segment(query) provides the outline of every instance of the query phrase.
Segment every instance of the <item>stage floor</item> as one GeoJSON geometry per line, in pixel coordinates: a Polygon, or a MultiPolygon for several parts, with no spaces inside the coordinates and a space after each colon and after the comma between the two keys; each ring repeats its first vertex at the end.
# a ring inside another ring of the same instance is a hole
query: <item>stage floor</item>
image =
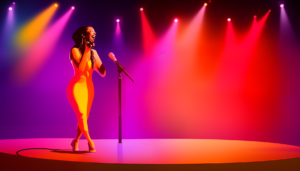
{"type": "Polygon", "coordinates": [[[86,140],[80,140],[79,148],[80,152],[72,152],[70,144],[73,139],[8,139],[6,140],[0,140],[0,171],[13,171],[18,170],[23,171],[27,170],[32,171],[64,171],[68,170],[77,171],[97,171],[101,170],[110,171],[120,170],[125,171],[163,171],[170,170],[174,171],[191,170],[199,171],[197,170],[222,171],[226,170],[235,171],[264,171],[268,170],[277,171],[300,171],[300,147],[296,146],[282,144],[261,142],[228,140],[198,139],[125,139],[122,144],[118,144],[118,139],[104,139],[94,140],[98,152],[89,154],[86,140]]]}
{"type": "Polygon", "coordinates": [[[202,164],[225,163],[256,162],[278,160],[296,158],[300,157],[300,147],[296,146],[282,144],[250,141],[226,140],[202,139],[125,139],[121,145],[116,139],[98,139],[94,141],[97,152],[89,154],[86,140],[80,140],[79,145],[80,152],[72,152],[70,144],[73,139],[10,139],[8,140],[0,140],[0,152],[8,154],[17,155],[25,157],[64,161],[102,163],[140,164],[202,164]]]}

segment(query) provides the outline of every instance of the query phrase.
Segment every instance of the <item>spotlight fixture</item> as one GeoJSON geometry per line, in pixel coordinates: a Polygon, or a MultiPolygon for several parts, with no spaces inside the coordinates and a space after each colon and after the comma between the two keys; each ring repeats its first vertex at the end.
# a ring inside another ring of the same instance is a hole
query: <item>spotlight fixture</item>
{"type": "Polygon", "coordinates": [[[76,8],[73,6],[70,8],[73,10],[76,8]]]}
{"type": "Polygon", "coordinates": [[[59,6],[57,5],[59,4],[55,4],[55,7],[59,6]]]}
{"type": "Polygon", "coordinates": [[[284,7],[284,1],[280,1],[279,3],[278,1],[278,5],[282,8],[284,7]]]}
{"type": "Polygon", "coordinates": [[[207,3],[204,3],[204,6],[207,6],[207,3]]]}
{"type": "Polygon", "coordinates": [[[227,21],[231,21],[231,18],[228,18],[227,21]]]}
{"type": "Polygon", "coordinates": [[[258,16],[254,15],[254,19],[258,18],[256,17],[258,16]]]}
{"type": "Polygon", "coordinates": [[[175,20],[174,18],[174,22],[178,22],[178,21],[177,17],[175,20]]]}
{"type": "Polygon", "coordinates": [[[116,22],[120,22],[119,18],[118,20],[117,18],[116,22]]]}
{"type": "Polygon", "coordinates": [[[15,2],[13,2],[13,5],[15,5],[15,2]]]}
{"type": "Polygon", "coordinates": [[[143,11],[143,8],[140,8],[140,11],[143,11]]]}
{"type": "Polygon", "coordinates": [[[12,7],[9,7],[10,12],[12,9],[12,7]]]}

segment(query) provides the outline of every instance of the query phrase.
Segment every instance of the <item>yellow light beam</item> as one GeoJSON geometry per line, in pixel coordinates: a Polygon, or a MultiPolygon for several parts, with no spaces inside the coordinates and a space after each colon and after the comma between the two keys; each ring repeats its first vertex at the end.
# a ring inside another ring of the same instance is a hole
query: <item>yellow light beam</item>
{"type": "Polygon", "coordinates": [[[16,40],[16,44],[19,48],[24,49],[28,48],[41,34],[49,22],[57,8],[58,4],[56,3],[54,4],[53,4],[45,10],[38,15],[33,19],[21,28],[16,35],[15,40],[16,40]]]}

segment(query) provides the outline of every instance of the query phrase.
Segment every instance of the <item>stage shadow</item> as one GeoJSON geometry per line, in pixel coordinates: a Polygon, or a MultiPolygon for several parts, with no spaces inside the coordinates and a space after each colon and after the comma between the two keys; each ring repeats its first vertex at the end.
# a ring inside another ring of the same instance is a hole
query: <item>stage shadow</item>
{"type": "Polygon", "coordinates": [[[68,149],[55,149],[50,152],[62,153],[75,154],[80,154],[91,153],[88,151],[75,151],[68,149]]]}
{"type": "Polygon", "coordinates": [[[70,149],[58,149],[42,148],[29,148],[25,149],[22,149],[16,152],[16,155],[21,156],[23,155],[20,155],[20,152],[24,151],[33,150],[48,150],[52,152],[58,153],[62,153],[75,154],[82,154],[89,153],[89,151],[74,151],[70,149]]]}

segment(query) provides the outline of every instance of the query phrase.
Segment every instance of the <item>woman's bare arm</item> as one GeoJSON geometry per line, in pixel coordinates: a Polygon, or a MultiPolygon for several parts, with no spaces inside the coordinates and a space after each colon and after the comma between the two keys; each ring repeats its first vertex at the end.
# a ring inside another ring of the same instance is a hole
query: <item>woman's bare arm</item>
{"type": "Polygon", "coordinates": [[[94,68],[98,73],[100,75],[103,77],[105,77],[106,73],[105,67],[104,66],[96,50],[92,49],[94,53],[95,62],[95,66],[94,68]]]}
{"type": "Polygon", "coordinates": [[[90,55],[89,52],[88,48],[85,48],[85,49],[82,59],[81,58],[81,54],[78,48],[72,48],[71,52],[72,58],[79,70],[81,70],[83,72],[86,66],[87,60],[87,59],[89,56],[90,55]]]}

